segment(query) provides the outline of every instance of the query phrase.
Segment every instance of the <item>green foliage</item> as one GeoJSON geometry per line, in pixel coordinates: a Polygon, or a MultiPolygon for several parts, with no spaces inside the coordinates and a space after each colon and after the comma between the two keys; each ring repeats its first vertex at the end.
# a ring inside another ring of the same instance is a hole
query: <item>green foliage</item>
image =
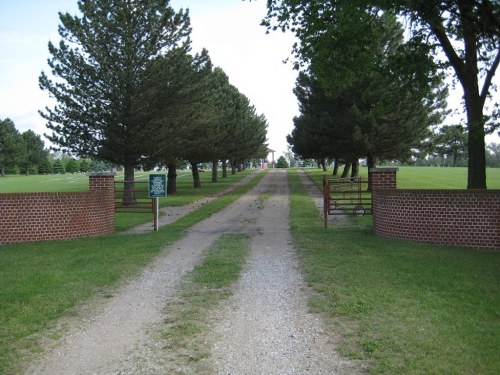
{"type": "Polygon", "coordinates": [[[26,132],[22,133],[23,149],[23,154],[20,161],[20,165],[23,166],[24,171],[28,174],[30,173],[30,167],[38,165],[42,163],[46,160],[48,155],[48,151],[44,149],[44,143],[40,136],[35,133],[31,130],[27,130],[26,132]]]}
{"type": "Polygon", "coordinates": [[[113,164],[105,161],[99,160],[91,160],[90,164],[90,168],[89,171],[95,172],[110,171],[114,166],[113,164]]]}
{"type": "Polygon", "coordinates": [[[4,167],[4,171],[5,175],[16,175],[20,174],[20,169],[16,166],[18,165],[15,165],[11,166],[6,166],[4,167]]]}
{"type": "Polygon", "coordinates": [[[87,159],[83,159],[81,160],[80,161],[80,172],[85,173],[89,172],[91,167],[90,164],[90,163],[87,159]]]}
{"type": "Polygon", "coordinates": [[[6,173],[4,168],[15,166],[19,162],[23,152],[22,145],[23,144],[21,136],[17,130],[13,121],[7,118],[8,119],[0,120],[0,175],[2,176],[6,173]]]}
{"type": "Polygon", "coordinates": [[[456,167],[461,159],[467,159],[467,131],[460,125],[452,125],[448,126],[444,126],[440,128],[437,134],[434,134],[431,141],[436,150],[436,154],[442,157],[451,158],[451,166],[456,167]]]}
{"type": "Polygon", "coordinates": [[[349,227],[324,228],[317,209],[307,197],[295,172],[290,175],[291,191],[291,223],[292,233],[307,281],[317,293],[310,301],[311,310],[325,315],[335,333],[342,335],[340,351],[349,357],[368,361],[370,374],[460,374],[464,373],[495,374],[500,370],[500,363],[497,353],[500,334],[498,319],[500,300],[497,275],[500,259],[499,253],[480,252],[462,248],[392,240],[375,236],[366,221],[362,220],[349,227]]]}
{"type": "Polygon", "coordinates": [[[289,167],[288,162],[285,158],[284,156],[280,156],[278,159],[276,164],[276,168],[287,168],[289,167]]]}
{"type": "MultiPolygon", "coordinates": [[[[498,127],[498,106],[493,102],[491,114],[485,114],[485,105],[496,90],[492,80],[500,62],[500,5],[499,1],[461,0],[451,2],[446,0],[433,1],[411,0],[341,0],[337,1],[271,0],[268,4],[268,13],[264,23],[270,29],[291,29],[299,39],[294,48],[297,59],[297,66],[308,65],[324,81],[329,82],[328,89],[337,90],[357,79],[356,68],[362,71],[378,64],[379,60],[372,60],[370,52],[375,41],[369,27],[380,15],[393,14],[404,17],[410,22],[410,36],[399,51],[403,52],[390,65],[394,72],[403,71],[409,73],[404,81],[393,81],[397,84],[405,82],[418,88],[427,80],[426,70],[434,65],[444,68],[442,72],[451,67],[464,92],[464,107],[467,113],[468,147],[468,188],[486,188],[485,159],[485,127],[489,133],[498,127]]],[[[380,82],[375,78],[374,82],[381,90],[380,82]]]]}
{"type": "Polygon", "coordinates": [[[500,168],[500,144],[492,143],[487,146],[487,157],[486,155],[487,161],[487,166],[490,167],[496,168],[500,168]]]}
{"type": "MultiPolygon", "coordinates": [[[[376,15],[368,14],[348,8],[348,15],[358,14],[349,25],[348,19],[343,19],[331,29],[327,22],[321,25],[326,29],[319,36],[336,42],[328,43],[311,36],[308,40],[312,46],[324,49],[324,55],[314,48],[306,50],[311,63],[310,72],[300,74],[294,91],[299,100],[301,115],[294,119],[295,128],[288,140],[293,147],[294,152],[304,158],[311,157],[321,160],[328,158],[337,158],[350,161],[366,156],[372,168],[376,160],[393,159],[407,160],[412,149],[428,136],[430,126],[440,122],[445,92],[441,87],[441,81],[436,72],[436,66],[420,57],[418,75],[405,60],[412,60],[421,46],[412,49],[403,44],[403,30],[391,13],[376,15]],[[353,42],[352,28],[360,29],[359,18],[366,22],[357,42],[353,42]],[[350,71],[351,78],[337,79],[335,73],[350,71]],[[330,64],[331,55],[347,56],[350,60],[338,59],[330,64]]],[[[343,11],[338,10],[337,17],[344,17],[343,11]]]]}
{"type": "Polygon", "coordinates": [[[175,48],[188,48],[188,38],[190,31],[188,13],[183,11],[177,13],[169,6],[169,2],[158,0],[140,1],[104,0],[78,1],[81,16],[73,16],[68,13],[61,13],[59,32],[62,40],[57,46],[49,42],[49,65],[54,76],[53,80],[42,71],[40,78],[40,87],[50,93],[57,100],[55,108],[47,108],[40,114],[48,121],[47,126],[53,133],[48,137],[54,144],[76,156],[91,157],[124,166],[129,171],[133,171],[133,167],[140,164],[149,153],[156,140],[155,134],[156,128],[152,126],[144,126],[143,120],[147,112],[134,100],[144,94],[148,88],[144,83],[161,77],[148,76],[155,71],[148,68],[157,59],[175,48]]]}
{"type": "Polygon", "coordinates": [[[52,164],[48,159],[49,158],[46,158],[39,164],[38,169],[38,173],[41,174],[51,174],[53,173],[52,164]]]}
{"type": "Polygon", "coordinates": [[[29,175],[38,173],[38,166],[46,162],[48,155],[48,151],[44,149],[44,143],[39,135],[35,134],[32,130],[28,130],[21,134],[16,130],[15,125],[10,119],[0,120],[0,175],[18,173],[17,168],[23,174],[29,175]]]}
{"type": "Polygon", "coordinates": [[[63,163],[60,159],[56,159],[53,163],[52,168],[54,174],[65,174],[65,168],[63,163]]]}
{"type": "Polygon", "coordinates": [[[72,158],[70,160],[69,159],[65,165],[65,171],[68,173],[75,173],[80,172],[80,166],[78,161],[72,158]]]}
{"type": "MultiPolygon", "coordinates": [[[[175,169],[175,160],[188,159],[194,164],[221,159],[254,157],[261,150],[266,138],[263,117],[246,115],[252,110],[241,101],[232,106],[224,95],[215,98],[220,91],[217,85],[211,85],[212,66],[206,50],[194,56],[190,55],[190,23],[187,11],[174,12],[168,1],[154,0],[143,1],[107,0],[78,1],[81,15],[60,14],[59,34],[62,40],[59,45],[49,44],[49,65],[52,70],[53,78],[42,72],[39,79],[41,88],[48,91],[56,100],[56,106],[41,112],[52,132],[49,139],[62,150],[79,157],[88,157],[124,167],[127,181],[133,181],[135,167],[152,168],[159,165],[169,165],[169,169],[175,169]],[[237,148],[238,156],[225,151],[231,145],[237,148]],[[238,118],[234,112],[244,112],[245,119],[238,118]],[[237,129],[228,128],[229,124],[237,129]]],[[[171,179],[168,191],[175,192],[175,180],[171,179]]]]}
{"type": "Polygon", "coordinates": [[[263,157],[267,152],[266,137],[268,124],[264,116],[257,114],[256,109],[250,103],[249,99],[235,87],[229,83],[229,79],[222,69],[216,68],[204,77],[205,92],[195,121],[190,121],[190,128],[187,132],[187,138],[191,140],[180,155],[192,163],[208,161],[216,163],[220,160],[230,160],[233,167],[243,164],[245,160],[257,157],[263,157]]]}

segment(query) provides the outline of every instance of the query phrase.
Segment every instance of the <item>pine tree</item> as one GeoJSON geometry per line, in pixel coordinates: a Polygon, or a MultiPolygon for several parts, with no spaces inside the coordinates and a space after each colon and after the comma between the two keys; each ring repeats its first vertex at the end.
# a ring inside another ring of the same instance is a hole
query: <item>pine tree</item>
{"type": "Polygon", "coordinates": [[[49,65],[55,79],[50,79],[43,71],[39,80],[41,89],[48,91],[58,102],[54,108],[47,108],[40,114],[48,121],[47,126],[53,133],[47,138],[62,150],[81,157],[90,157],[124,166],[126,180],[134,181],[134,168],[142,163],[154,141],[155,127],[144,125],[144,113],[140,106],[135,105],[135,99],[145,91],[144,82],[155,79],[147,75],[155,70],[148,68],[153,62],[173,48],[183,45],[187,48],[190,30],[188,12],[175,12],[166,0],[80,0],[78,4],[81,15],[73,16],[67,13],[60,13],[59,33],[62,39],[58,46],[49,42],[49,65]]]}

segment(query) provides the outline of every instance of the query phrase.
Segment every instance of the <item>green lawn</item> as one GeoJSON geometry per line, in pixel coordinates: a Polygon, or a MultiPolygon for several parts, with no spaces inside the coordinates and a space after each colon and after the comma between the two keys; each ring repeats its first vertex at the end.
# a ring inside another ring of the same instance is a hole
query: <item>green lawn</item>
{"type": "Polygon", "coordinates": [[[126,277],[133,276],[158,253],[168,245],[180,238],[189,227],[227,206],[257,183],[265,174],[260,172],[251,182],[195,211],[172,224],[162,227],[159,231],[141,235],[115,235],[104,237],[7,245],[0,245],[0,374],[19,373],[19,364],[41,349],[39,337],[52,328],[57,319],[74,313],[76,306],[94,295],[106,296],[113,292],[113,287],[126,277]]]}
{"type": "MultiPolygon", "coordinates": [[[[0,177],[0,193],[23,192],[61,192],[88,191],[88,178],[87,174],[65,174],[63,175],[32,175],[28,176],[20,175],[8,175],[4,177],[0,177]]],[[[178,194],[166,197],[160,199],[160,208],[164,207],[179,206],[191,203],[202,198],[224,190],[248,175],[257,172],[254,170],[246,170],[234,175],[229,174],[227,178],[221,178],[222,171],[219,171],[219,178],[217,183],[211,183],[211,170],[200,174],[201,188],[194,189],[191,171],[179,171],[177,178],[177,188],[178,194]]],[[[115,215],[116,221],[115,227],[117,231],[122,231],[144,223],[153,221],[153,214],[125,214],[119,213],[115,215]]],[[[149,174],[159,172],[135,172],[135,180],[147,182],[149,174]]],[[[123,181],[123,173],[120,173],[115,176],[115,181],[123,181]]],[[[141,185],[137,188],[144,188],[141,185]]]]}
{"type": "MultiPolygon", "coordinates": [[[[373,374],[500,374],[500,258],[500,253],[474,251],[465,248],[416,243],[380,238],[371,233],[371,221],[361,217],[351,228],[324,228],[318,211],[306,196],[295,171],[290,171],[291,199],[291,230],[306,279],[315,292],[310,304],[313,311],[323,314],[334,332],[342,335],[341,352],[347,357],[366,361],[373,374]]],[[[175,223],[161,228],[159,232],[126,237],[126,246],[121,235],[93,238],[0,246],[0,370],[0,374],[19,373],[18,364],[41,349],[39,338],[51,330],[58,318],[74,313],[76,306],[94,295],[106,296],[113,293],[113,287],[126,277],[133,276],[167,245],[181,237],[187,228],[229,204],[258,181],[261,175],[252,183],[205,206],[175,223]]],[[[405,178],[406,168],[400,168],[399,183],[414,187],[411,181],[421,181],[435,168],[413,168],[405,178]]],[[[426,180],[433,188],[447,188],[461,179],[454,169],[443,168],[450,180],[446,182],[433,177],[426,180]]],[[[207,172],[203,175],[205,194],[223,187],[222,183],[210,184],[207,172]]],[[[321,172],[311,169],[314,178],[321,181],[321,172]]],[[[488,179],[499,180],[495,169],[488,179]]],[[[189,175],[184,190],[191,192],[189,175]]],[[[197,190],[190,196],[193,200],[203,190],[197,190]]]]}
{"type": "Polygon", "coordinates": [[[370,365],[370,372],[377,374],[500,374],[500,273],[500,253],[480,252],[465,248],[414,243],[377,237],[371,232],[371,222],[361,218],[354,227],[325,229],[317,209],[306,196],[296,172],[290,171],[292,233],[307,281],[317,293],[310,301],[311,309],[324,315],[330,323],[332,330],[342,335],[341,353],[351,358],[367,361],[370,365]]]}
{"type": "MultiPolygon", "coordinates": [[[[467,184],[467,168],[419,167],[398,167],[397,178],[397,187],[403,189],[465,189],[467,184]]],[[[487,176],[487,187],[490,189],[500,189],[500,168],[488,168],[486,172],[487,176]]],[[[329,177],[332,175],[332,167],[325,174],[321,169],[315,168],[306,168],[307,173],[314,177],[317,182],[321,186],[320,182],[324,174],[329,177]]],[[[360,167],[360,175],[366,179],[369,170],[365,167],[360,167]]]]}

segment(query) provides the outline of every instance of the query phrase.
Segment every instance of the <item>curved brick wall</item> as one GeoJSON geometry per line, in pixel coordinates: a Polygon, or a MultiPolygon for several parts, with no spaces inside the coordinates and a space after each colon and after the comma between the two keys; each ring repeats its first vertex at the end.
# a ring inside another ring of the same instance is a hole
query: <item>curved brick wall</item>
{"type": "Polygon", "coordinates": [[[89,183],[90,187],[90,192],[48,193],[14,193],[0,194],[0,243],[10,243],[73,238],[87,236],[94,236],[110,234],[114,232],[114,208],[113,183],[114,179],[112,175],[100,174],[102,175],[91,175],[89,183]]]}
{"type": "Polygon", "coordinates": [[[378,189],[374,187],[373,198],[373,226],[376,234],[389,237],[424,242],[440,243],[467,246],[482,249],[500,250],[500,190],[414,190],[378,189]]]}

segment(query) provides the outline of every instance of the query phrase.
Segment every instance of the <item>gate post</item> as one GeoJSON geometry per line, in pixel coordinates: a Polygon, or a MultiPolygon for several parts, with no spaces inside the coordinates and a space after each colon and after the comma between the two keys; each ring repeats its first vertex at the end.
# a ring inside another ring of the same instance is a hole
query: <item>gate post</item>
{"type": "Polygon", "coordinates": [[[396,175],[399,169],[397,168],[374,168],[370,170],[372,178],[372,204],[373,226],[375,233],[377,232],[377,228],[379,221],[379,209],[383,211],[383,203],[379,198],[377,192],[380,189],[387,189],[394,190],[397,188],[397,184],[396,175]]]}
{"type": "Polygon", "coordinates": [[[327,228],[328,222],[328,214],[330,202],[330,191],[329,182],[326,176],[324,176],[323,181],[323,210],[324,224],[325,228],[327,228]]]}
{"type": "Polygon", "coordinates": [[[114,172],[91,172],[88,174],[89,178],[89,191],[105,191],[109,190],[114,191],[114,176],[117,174],[114,172]]]}
{"type": "Polygon", "coordinates": [[[372,183],[371,187],[372,191],[379,189],[396,189],[397,182],[396,179],[396,175],[400,168],[371,168],[370,171],[372,180],[371,183],[372,183]]]}
{"type": "Polygon", "coordinates": [[[116,174],[115,172],[91,172],[88,174],[89,178],[89,192],[102,196],[100,206],[100,215],[103,216],[99,219],[104,223],[103,226],[107,227],[106,232],[110,234],[113,233],[115,226],[115,217],[114,178],[116,174]]]}

